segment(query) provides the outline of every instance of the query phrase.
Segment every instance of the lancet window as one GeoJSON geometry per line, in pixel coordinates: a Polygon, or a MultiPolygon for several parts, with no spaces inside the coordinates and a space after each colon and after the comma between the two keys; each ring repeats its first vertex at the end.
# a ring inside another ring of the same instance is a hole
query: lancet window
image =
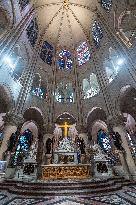
{"type": "Polygon", "coordinates": [[[111,10],[112,6],[112,0],[101,0],[101,4],[103,8],[109,12],[111,10]]]}
{"type": "Polygon", "coordinates": [[[103,151],[107,153],[108,152],[111,150],[111,147],[109,138],[106,132],[102,130],[100,130],[98,131],[97,140],[99,142],[97,142],[100,146],[103,151]]]}
{"type": "Polygon", "coordinates": [[[30,23],[26,30],[27,36],[29,41],[33,48],[35,46],[38,36],[38,26],[36,18],[34,18],[30,23]]]}
{"type": "Polygon", "coordinates": [[[31,91],[32,95],[37,97],[43,99],[47,98],[48,94],[47,96],[47,85],[44,85],[46,84],[42,82],[41,77],[39,73],[35,74],[35,77],[34,77],[31,91]]]}
{"type": "Polygon", "coordinates": [[[87,43],[88,42],[83,42],[77,49],[77,58],[79,66],[83,65],[84,64],[88,61],[89,61],[91,56],[90,53],[87,43]]]}
{"type": "Polygon", "coordinates": [[[118,34],[121,39],[126,45],[127,47],[131,47],[135,41],[136,37],[136,16],[134,12],[132,11],[128,11],[124,10],[126,11],[122,12],[118,20],[118,30],[119,30],[118,34]]]}
{"type": "Polygon", "coordinates": [[[72,84],[72,82],[68,82],[66,83],[62,82],[58,84],[56,89],[55,92],[55,98],[57,102],[64,103],[70,103],[74,102],[74,92],[72,84]]]}
{"type": "Polygon", "coordinates": [[[93,73],[88,77],[90,78],[87,78],[83,79],[83,98],[86,99],[87,99],[94,96],[99,93],[100,90],[96,75],[93,73]]]}
{"type": "Polygon", "coordinates": [[[112,82],[112,81],[116,76],[121,69],[123,65],[124,61],[124,59],[120,57],[119,56],[115,49],[114,50],[111,46],[109,49],[109,59],[106,59],[104,63],[104,66],[106,70],[107,76],[109,80],[109,83],[112,82]]]}
{"type": "Polygon", "coordinates": [[[52,65],[53,56],[54,50],[52,45],[46,41],[43,42],[45,43],[43,43],[40,55],[40,57],[43,61],[49,65],[52,65]]]}
{"type": "Polygon", "coordinates": [[[73,65],[71,52],[67,50],[64,49],[60,51],[62,52],[59,53],[58,66],[59,68],[63,70],[64,69],[68,70],[72,69],[72,65],[73,65]]]}
{"type": "Polygon", "coordinates": [[[100,24],[96,21],[95,21],[92,28],[92,34],[93,38],[96,48],[99,48],[100,46],[100,42],[103,36],[103,34],[100,24]]]}
{"type": "Polygon", "coordinates": [[[23,134],[19,136],[19,138],[16,149],[15,153],[12,160],[12,166],[21,165],[22,162],[24,157],[27,157],[33,138],[32,132],[28,129],[26,130],[25,130],[23,134]]]}

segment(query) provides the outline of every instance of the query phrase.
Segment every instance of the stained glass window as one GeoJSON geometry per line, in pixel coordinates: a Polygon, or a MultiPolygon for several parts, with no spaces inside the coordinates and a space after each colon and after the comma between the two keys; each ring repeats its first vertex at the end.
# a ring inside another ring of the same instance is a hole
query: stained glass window
{"type": "Polygon", "coordinates": [[[119,36],[128,47],[131,47],[136,40],[136,16],[133,11],[126,11],[124,14],[124,11],[122,15],[122,12],[119,18],[120,19],[118,23],[118,28],[120,33],[119,36]]]}
{"type": "Polygon", "coordinates": [[[12,165],[14,166],[19,165],[21,165],[22,161],[23,161],[24,157],[27,157],[29,150],[29,149],[31,145],[33,136],[32,137],[32,133],[28,128],[27,131],[26,129],[22,135],[20,135],[17,145],[15,153],[13,157],[12,165]]]}
{"type": "Polygon", "coordinates": [[[87,43],[88,42],[83,42],[77,49],[77,58],[79,65],[80,66],[84,64],[88,61],[89,61],[91,56],[90,53],[87,43]]]}
{"type": "Polygon", "coordinates": [[[102,130],[99,130],[97,137],[98,144],[99,144],[103,151],[107,153],[108,152],[111,150],[111,147],[109,138],[106,132],[102,130]]]}
{"type": "Polygon", "coordinates": [[[37,88],[33,88],[32,91],[32,95],[36,96],[42,99],[47,97],[47,93],[46,90],[40,87],[35,87],[37,88]]]}
{"type": "Polygon", "coordinates": [[[86,99],[87,99],[94,96],[99,93],[100,90],[96,75],[93,73],[92,73],[89,78],[83,79],[83,98],[86,99]]]}
{"type": "Polygon", "coordinates": [[[110,11],[112,6],[112,0],[101,0],[101,4],[104,9],[108,11],[110,11]]]}
{"type": "Polygon", "coordinates": [[[110,47],[109,50],[109,59],[106,59],[104,63],[105,71],[106,69],[107,76],[109,80],[109,83],[112,82],[119,72],[123,66],[124,64],[125,59],[120,57],[119,57],[118,53],[114,48],[110,47]]]}
{"type": "Polygon", "coordinates": [[[58,84],[56,89],[55,92],[55,99],[57,102],[66,103],[70,103],[74,102],[74,93],[72,83],[70,82],[64,83],[62,82],[58,84]]]}
{"type": "Polygon", "coordinates": [[[43,42],[45,43],[43,43],[40,55],[40,58],[49,65],[53,64],[52,63],[53,57],[53,50],[54,52],[53,46],[46,41],[43,42]]]}
{"type": "Polygon", "coordinates": [[[96,21],[95,21],[92,28],[92,34],[94,42],[96,47],[99,48],[100,46],[100,42],[103,36],[103,34],[100,24],[96,21]]]}
{"type": "Polygon", "coordinates": [[[19,0],[19,4],[20,4],[22,10],[29,4],[29,0],[19,0]]]}
{"type": "Polygon", "coordinates": [[[32,46],[33,47],[34,47],[38,37],[38,26],[36,18],[32,20],[26,30],[27,36],[29,41],[32,46]]]}
{"type": "Polygon", "coordinates": [[[72,65],[73,63],[71,57],[71,52],[67,50],[63,50],[65,49],[61,50],[60,54],[59,52],[58,66],[60,69],[66,69],[68,70],[72,69],[72,65]]]}

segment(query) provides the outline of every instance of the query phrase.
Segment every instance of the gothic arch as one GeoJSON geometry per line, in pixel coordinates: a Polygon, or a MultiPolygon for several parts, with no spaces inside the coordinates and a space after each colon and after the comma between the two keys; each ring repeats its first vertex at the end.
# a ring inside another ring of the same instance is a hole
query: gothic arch
{"type": "Polygon", "coordinates": [[[99,107],[93,107],[91,111],[88,113],[87,118],[87,128],[89,136],[93,137],[91,136],[92,132],[92,129],[94,122],[99,121],[99,120],[105,122],[106,122],[107,119],[105,111],[101,108],[99,107]]]}
{"type": "Polygon", "coordinates": [[[120,91],[120,96],[119,101],[120,109],[122,113],[127,113],[131,115],[135,120],[136,118],[136,89],[130,85],[125,85],[127,86],[122,87],[120,91]]]}
{"type": "Polygon", "coordinates": [[[22,125],[21,132],[22,133],[26,130],[28,129],[32,132],[33,136],[33,140],[36,139],[38,139],[39,128],[36,122],[32,121],[27,121],[22,125]]]}
{"type": "Polygon", "coordinates": [[[96,120],[98,121],[94,121],[94,124],[93,122],[91,133],[92,139],[96,144],[97,140],[97,135],[99,130],[103,130],[107,132],[108,132],[107,124],[103,121],[101,120],[96,120]]]}
{"type": "Polygon", "coordinates": [[[87,126],[90,126],[93,122],[97,120],[101,120],[105,122],[106,122],[107,119],[105,111],[100,107],[93,107],[89,113],[88,112],[87,119],[87,126]]]}
{"type": "Polygon", "coordinates": [[[125,119],[125,124],[126,130],[130,133],[128,134],[132,134],[136,132],[136,121],[135,120],[131,115],[127,113],[123,113],[123,115],[125,119]]]}
{"type": "Polygon", "coordinates": [[[13,108],[15,104],[14,103],[12,91],[10,89],[7,85],[1,84],[0,87],[0,113],[5,113],[9,111],[13,108]]]}
{"type": "Polygon", "coordinates": [[[130,10],[131,11],[126,10],[124,11],[120,14],[120,15],[118,19],[118,31],[117,33],[120,38],[125,44],[127,47],[131,47],[132,46],[136,36],[135,28],[136,26],[136,17],[134,13],[134,11],[130,10]]]}
{"type": "Polygon", "coordinates": [[[62,123],[67,122],[69,124],[75,124],[76,122],[75,118],[70,114],[66,112],[65,112],[61,114],[57,117],[56,122],[58,124],[64,124],[62,123]]]}
{"type": "Polygon", "coordinates": [[[39,127],[42,127],[44,123],[44,120],[42,112],[39,108],[35,107],[31,107],[27,109],[26,109],[23,116],[26,122],[27,121],[32,121],[36,122],[39,127]]]}
{"type": "Polygon", "coordinates": [[[82,89],[83,97],[84,99],[88,99],[95,96],[99,94],[100,90],[96,74],[92,72],[93,73],[91,73],[85,78],[83,78],[82,83],[82,89]]]}

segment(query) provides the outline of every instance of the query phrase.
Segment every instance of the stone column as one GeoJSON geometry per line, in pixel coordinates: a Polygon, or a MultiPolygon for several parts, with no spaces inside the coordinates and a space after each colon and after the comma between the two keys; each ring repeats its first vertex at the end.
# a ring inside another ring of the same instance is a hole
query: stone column
{"type": "Polygon", "coordinates": [[[0,150],[0,160],[3,160],[3,155],[5,151],[6,151],[8,146],[8,142],[12,133],[15,133],[17,129],[17,126],[12,124],[13,123],[7,123],[4,128],[4,134],[3,132],[4,136],[0,150]]]}
{"type": "Polygon", "coordinates": [[[76,55],[73,60],[74,73],[75,79],[74,78],[75,88],[74,86],[75,92],[74,97],[75,97],[74,101],[75,101],[77,108],[77,123],[79,128],[81,128],[83,125],[83,105],[81,91],[79,76],[79,71],[78,66],[76,60],[77,62],[76,55]]]}
{"type": "MultiPolygon", "coordinates": [[[[6,35],[5,38],[2,39],[2,42],[0,42],[0,53],[1,59],[3,55],[7,55],[11,50],[17,42],[21,35],[24,31],[33,17],[34,11],[34,10],[32,7],[30,10],[18,24],[19,25],[13,25],[12,29],[9,31],[9,35],[6,35]]],[[[2,62],[2,60],[0,65],[1,67],[2,62]]]]}
{"type": "Polygon", "coordinates": [[[122,145],[125,151],[125,155],[123,156],[121,156],[121,158],[124,157],[123,161],[122,159],[123,164],[122,164],[125,171],[127,173],[129,172],[130,177],[133,177],[131,178],[136,179],[136,167],[130,151],[126,137],[127,134],[124,127],[121,125],[117,125],[116,127],[116,124],[113,128],[114,131],[119,133],[121,137],[122,143],[122,145]]]}
{"type": "Polygon", "coordinates": [[[38,40],[37,38],[37,43],[36,43],[33,55],[29,64],[28,67],[27,74],[26,72],[24,84],[19,95],[17,100],[15,112],[17,114],[15,115],[22,114],[24,107],[29,91],[30,91],[33,79],[34,73],[36,69],[37,64],[37,60],[39,57],[41,51],[41,47],[43,43],[44,39],[44,37],[48,29],[48,28],[53,21],[55,17],[56,19],[57,14],[60,12],[61,8],[55,13],[55,14],[52,18],[48,24],[39,35],[38,40]]]}

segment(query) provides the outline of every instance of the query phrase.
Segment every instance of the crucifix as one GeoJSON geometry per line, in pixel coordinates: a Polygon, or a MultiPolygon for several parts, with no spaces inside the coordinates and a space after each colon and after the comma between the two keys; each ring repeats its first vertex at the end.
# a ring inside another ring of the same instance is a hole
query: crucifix
{"type": "Polygon", "coordinates": [[[72,125],[68,125],[66,121],[64,124],[65,125],[60,125],[57,127],[64,128],[64,137],[67,137],[68,135],[68,128],[72,127],[70,126],[72,125]]]}

